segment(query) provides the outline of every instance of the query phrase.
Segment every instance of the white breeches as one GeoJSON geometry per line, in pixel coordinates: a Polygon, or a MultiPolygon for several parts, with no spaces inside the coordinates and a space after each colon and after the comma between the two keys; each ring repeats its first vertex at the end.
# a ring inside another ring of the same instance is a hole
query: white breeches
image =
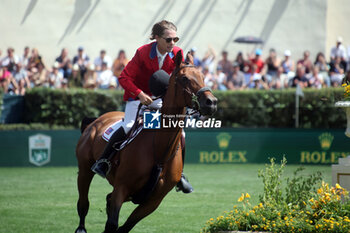
{"type": "MultiPolygon", "coordinates": [[[[121,126],[123,127],[126,134],[130,131],[135,121],[136,116],[139,104],[140,104],[140,101],[138,100],[134,100],[136,101],[127,101],[125,109],[125,113],[124,120],[121,126]]],[[[154,109],[160,109],[162,106],[162,99],[160,98],[155,100],[148,106],[148,107],[154,109]]],[[[142,108],[147,108],[143,104],[142,108]]]]}

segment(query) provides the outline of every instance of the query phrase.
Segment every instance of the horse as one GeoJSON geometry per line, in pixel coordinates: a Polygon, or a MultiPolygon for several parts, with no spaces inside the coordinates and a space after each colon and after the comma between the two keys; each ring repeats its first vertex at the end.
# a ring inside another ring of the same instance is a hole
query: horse
{"type": "MultiPolygon", "coordinates": [[[[142,219],[153,212],[159,205],[168,192],[180,181],[183,166],[182,151],[179,147],[181,143],[182,129],[178,125],[172,128],[150,129],[143,129],[131,143],[116,153],[111,161],[112,167],[106,178],[113,188],[112,192],[106,196],[106,205],[107,219],[104,233],[128,232],[142,219]],[[119,213],[123,203],[140,194],[142,190],[147,184],[155,167],[160,168],[158,177],[151,193],[138,204],[122,226],[118,226],[119,213]]],[[[184,118],[187,107],[197,110],[201,115],[211,115],[217,110],[217,100],[209,88],[205,87],[203,74],[193,65],[193,59],[188,52],[185,63],[181,52],[177,52],[175,59],[175,68],[170,78],[168,88],[163,98],[162,115],[179,115],[184,118]]],[[[81,129],[82,133],[76,148],[76,155],[78,162],[78,174],[77,183],[79,195],[77,209],[80,221],[76,233],[86,233],[85,224],[85,218],[88,212],[89,206],[88,194],[91,181],[95,174],[91,171],[91,167],[101,154],[106,144],[102,137],[106,128],[123,117],[123,112],[108,112],[81,129]]]]}

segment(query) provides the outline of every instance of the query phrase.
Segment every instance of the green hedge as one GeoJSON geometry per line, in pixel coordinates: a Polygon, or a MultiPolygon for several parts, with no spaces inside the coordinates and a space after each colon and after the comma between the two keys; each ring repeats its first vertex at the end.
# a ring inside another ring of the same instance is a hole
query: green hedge
{"type": "MultiPolygon", "coordinates": [[[[255,90],[214,92],[219,101],[218,111],[215,116],[223,121],[224,125],[228,127],[295,127],[295,89],[289,89],[285,90],[255,90]]],[[[299,126],[302,128],[340,128],[345,127],[346,119],[343,109],[334,107],[334,103],[342,99],[343,95],[343,88],[327,88],[322,90],[308,89],[303,90],[304,97],[300,98],[299,119],[299,126]]]]}
{"type": "Polygon", "coordinates": [[[86,116],[91,117],[96,117],[110,111],[122,110],[122,92],[112,91],[97,91],[82,89],[76,89],[64,90],[56,89],[54,90],[46,88],[35,88],[28,91],[25,96],[25,104],[26,108],[25,113],[26,123],[46,123],[50,125],[62,125],[79,127],[82,119],[86,116]]]}
{"type": "MultiPolygon", "coordinates": [[[[26,123],[40,123],[52,125],[59,125],[79,127],[81,121],[85,116],[96,117],[108,111],[123,110],[122,91],[97,91],[81,89],[59,90],[54,90],[46,88],[35,88],[30,90],[26,94],[25,99],[26,111],[25,109],[26,123]]],[[[257,90],[231,91],[222,92],[218,91],[213,93],[218,99],[218,110],[214,117],[223,121],[223,127],[294,127],[295,121],[295,89],[269,91],[257,90]]],[[[344,128],[346,124],[346,118],[343,109],[334,107],[335,102],[342,99],[343,93],[343,88],[329,88],[321,90],[304,89],[304,97],[300,99],[300,128],[344,128]]]]}

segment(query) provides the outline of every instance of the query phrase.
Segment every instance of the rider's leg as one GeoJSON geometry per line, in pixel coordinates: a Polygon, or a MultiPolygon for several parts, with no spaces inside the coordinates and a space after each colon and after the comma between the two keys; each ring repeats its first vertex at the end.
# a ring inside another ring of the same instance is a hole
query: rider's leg
{"type": "MultiPolygon", "coordinates": [[[[193,192],[193,188],[191,184],[190,184],[188,180],[185,176],[183,172],[182,172],[180,181],[178,183],[176,187],[177,192],[178,191],[181,191],[185,193],[189,193],[193,192]]],[[[183,145],[182,154],[182,158],[183,166],[184,168],[185,156],[185,134],[183,130],[182,141],[183,145]]]]}
{"type": "Polygon", "coordinates": [[[113,156],[116,150],[112,147],[117,143],[122,143],[126,138],[127,133],[129,132],[134,123],[140,101],[128,101],[126,104],[124,121],[123,122],[120,128],[112,135],[103,152],[99,159],[96,162],[92,167],[91,169],[97,174],[104,178],[105,178],[108,173],[110,169],[110,160],[113,156]]]}

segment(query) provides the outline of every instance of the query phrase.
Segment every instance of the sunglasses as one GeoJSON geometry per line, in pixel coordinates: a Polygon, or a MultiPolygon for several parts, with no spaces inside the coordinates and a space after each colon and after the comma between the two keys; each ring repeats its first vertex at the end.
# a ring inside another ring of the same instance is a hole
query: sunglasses
{"type": "Polygon", "coordinates": [[[179,37],[169,38],[171,37],[167,38],[163,38],[167,43],[171,43],[169,42],[174,41],[174,43],[178,42],[179,41],[179,37]]]}

